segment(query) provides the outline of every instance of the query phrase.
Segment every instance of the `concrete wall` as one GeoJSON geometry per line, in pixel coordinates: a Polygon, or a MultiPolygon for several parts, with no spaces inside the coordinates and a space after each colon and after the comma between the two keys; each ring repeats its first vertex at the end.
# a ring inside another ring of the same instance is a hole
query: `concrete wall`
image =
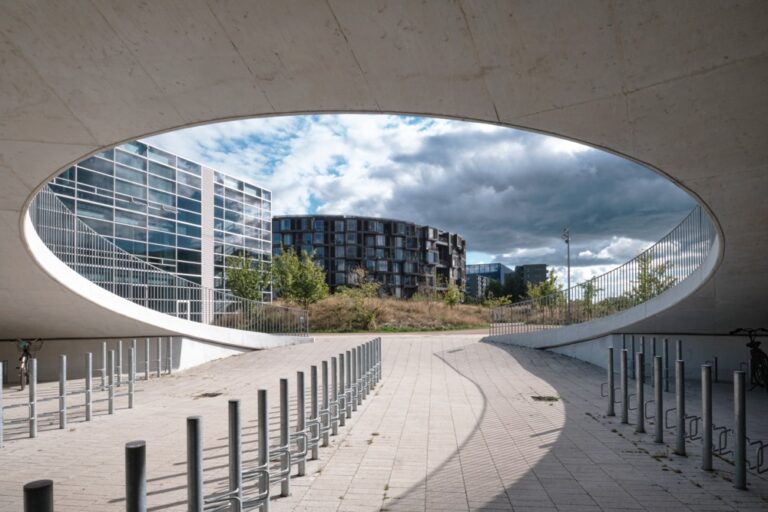
{"type": "MultiPolygon", "coordinates": [[[[102,343],[107,342],[107,351],[114,350],[117,358],[118,340],[46,340],[34,345],[40,347],[38,351],[32,353],[38,361],[38,378],[40,382],[59,380],[60,355],[67,355],[67,379],[82,379],[85,375],[85,354],[91,351],[93,360],[93,373],[95,378],[101,375],[100,370],[103,366],[102,359],[102,343]]],[[[174,371],[185,370],[209,361],[249,351],[250,349],[227,346],[179,336],[161,338],[161,369],[167,371],[167,342],[170,338],[172,345],[172,365],[174,371]]],[[[3,341],[0,345],[0,361],[7,361],[8,376],[3,381],[15,386],[18,382],[18,361],[21,353],[17,342],[3,341]]],[[[137,375],[143,377],[145,368],[145,340],[150,339],[148,359],[151,376],[154,376],[158,367],[157,350],[158,337],[136,339],[137,350],[138,354],[136,367],[137,375]]],[[[124,373],[128,374],[129,364],[129,352],[133,338],[122,339],[123,354],[122,358],[124,373]]]]}

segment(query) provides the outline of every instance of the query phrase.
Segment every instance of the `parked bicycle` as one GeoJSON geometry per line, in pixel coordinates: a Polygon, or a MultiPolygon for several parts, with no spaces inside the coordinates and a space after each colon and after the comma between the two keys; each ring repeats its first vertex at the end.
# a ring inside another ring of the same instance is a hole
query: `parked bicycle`
{"type": "Polygon", "coordinates": [[[768,392],[768,356],[764,351],[760,349],[761,342],[756,339],[758,335],[768,335],[768,329],[762,328],[752,329],[740,328],[730,332],[733,334],[742,334],[748,336],[750,341],[746,345],[750,350],[750,365],[751,371],[750,378],[752,385],[751,390],[759,386],[764,387],[768,392]]]}
{"type": "Polygon", "coordinates": [[[39,340],[30,341],[26,340],[18,340],[18,347],[21,352],[21,356],[19,358],[19,364],[17,368],[19,371],[19,377],[20,387],[22,391],[25,389],[25,385],[29,385],[29,362],[34,356],[32,352],[37,352],[41,347],[43,343],[39,340]]]}

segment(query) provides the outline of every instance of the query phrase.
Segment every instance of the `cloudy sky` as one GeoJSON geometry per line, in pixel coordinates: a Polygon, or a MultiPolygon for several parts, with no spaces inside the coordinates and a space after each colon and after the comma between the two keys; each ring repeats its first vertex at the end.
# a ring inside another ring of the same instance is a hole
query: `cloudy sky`
{"type": "Polygon", "coordinates": [[[279,117],[236,121],[187,129],[149,138],[148,142],[230,174],[249,178],[273,191],[273,214],[327,213],[390,217],[426,224],[463,235],[468,242],[468,263],[503,262],[511,266],[529,263],[544,263],[555,266],[561,276],[567,254],[560,233],[568,225],[572,238],[571,256],[575,283],[608,270],[629,259],[673,228],[696,203],[664,178],[643,167],[607,153],[552,137],[485,124],[391,115],[326,115],[279,117]]]}

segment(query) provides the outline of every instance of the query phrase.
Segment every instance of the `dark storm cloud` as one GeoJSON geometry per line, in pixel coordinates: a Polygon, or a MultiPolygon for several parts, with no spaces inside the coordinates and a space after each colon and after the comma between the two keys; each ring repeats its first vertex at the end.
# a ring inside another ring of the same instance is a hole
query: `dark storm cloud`
{"type": "MultiPolygon", "coordinates": [[[[655,241],[677,224],[694,205],[690,197],[663,177],[639,165],[608,153],[596,150],[569,152],[555,151],[545,136],[514,130],[501,130],[490,133],[469,130],[427,137],[417,152],[393,156],[391,165],[372,170],[371,178],[396,180],[391,197],[381,202],[376,213],[386,217],[410,219],[465,235],[470,250],[502,256],[523,248],[534,253],[514,258],[513,264],[544,261],[551,264],[564,264],[563,242],[559,238],[564,226],[569,226],[572,234],[572,262],[576,265],[617,264],[626,260],[619,244],[601,258],[595,256],[615,238],[655,241]],[[548,248],[557,248],[557,253],[544,257],[540,254],[548,248]],[[579,257],[578,253],[589,250],[592,257],[579,257]]],[[[370,204],[354,204],[357,213],[370,212],[370,204]]]]}

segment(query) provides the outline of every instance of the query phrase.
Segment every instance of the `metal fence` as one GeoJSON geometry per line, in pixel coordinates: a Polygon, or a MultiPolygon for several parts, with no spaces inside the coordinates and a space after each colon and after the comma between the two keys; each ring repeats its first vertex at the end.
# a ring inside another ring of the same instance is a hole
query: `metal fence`
{"type": "Polygon", "coordinates": [[[716,238],[716,230],[705,213],[697,206],[675,228],[659,241],[633,259],[615,269],[568,289],[543,297],[492,308],[490,323],[490,335],[501,335],[531,332],[580,323],[608,316],[644,303],[679,283],[694,272],[706,260],[716,238]]]}
{"type": "Polygon", "coordinates": [[[200,323],[248,331],[299,336],[306,336],[308,332],[308,312],[304,310],[243,299],[223,290],[214,290],[184,279],[157,267],[123,250],[84,223],[60,201],[47,186],[34,199],[29,212],[37,233],[48,248],[63,262],[88,280],[113,293],[134,303],[159,312],[200,323]]]}
{"type": "MultiPolygon", "coordinates": [[[[306,476],[307,462],[319,458],[319,448],[329,446],[329,436],[335,436],[382,378],[382,338],[376,338],[330,358],[321,363],[321,378],[319,382],[317,365],[312,365],[310,375],[309,408],[306,403],[305,373],[299,370],[296,376],[296,417],[292,429],[288,378],[280,378],[278,415],[279,437],[277,444],[271,439],[268,394],[267,389],[258,389],[257,460],[249,463],[243,460],[241,400],[228,400],[228,481],[225,491],[206,493],[205,485],[211,486],[211,479],[206,480],[203,454],[202,417],[192,416],[187,418],[187,510],[194,512],[215,512],[256,510],[269,511],[273,486],[279,485],[281,497],[290,496],[292,478],[306,476]]],[[[125,445],[126,476],[125,481],[126,511],[148,511],[148,497],[146,463],[146,442],[134,441],[125,445]]],[[[53,480],[38,480],[24,485],[24,509],[34,512],[52,512],[54,508],[53,480]]]]}

